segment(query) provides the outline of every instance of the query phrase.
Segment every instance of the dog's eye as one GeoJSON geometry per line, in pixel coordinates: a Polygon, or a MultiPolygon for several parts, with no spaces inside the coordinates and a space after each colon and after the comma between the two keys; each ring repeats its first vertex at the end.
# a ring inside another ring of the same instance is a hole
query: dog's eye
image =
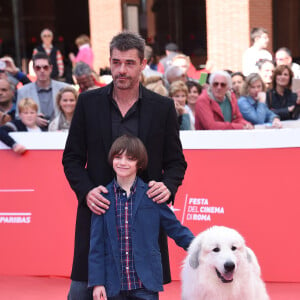
{"type": "Polygon", "coordinates": [[[221,250],[219,249],[221,248],[217,247],[213,249],[213,252],[219,252],[221,250]]]}
{"type": "Polygon", "coordinates": [[[237,247],[236,246],[232,246],[231,249],[233,251],[237,250],[237,247]]]}

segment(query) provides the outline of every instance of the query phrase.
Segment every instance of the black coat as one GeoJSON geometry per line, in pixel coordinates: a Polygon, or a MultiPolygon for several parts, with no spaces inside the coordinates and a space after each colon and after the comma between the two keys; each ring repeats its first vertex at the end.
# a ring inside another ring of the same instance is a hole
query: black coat
{"type": "Polygon", "coordinates": [[[297,94],[293,92],[289,89],[285,89],[284,91],[284,95],[283,96],[279,95],[275,89],[270,89],[267,93],[266,101],[268,105],[268,106],[275,114],[279,115],[280,119],[283,120],[288,120],[295,119],[293,116],[293,112],[289,112],[288,107],[291,106],[296,105],[297,98],[297,94]]]}
{"type": "MultiPolygon", "coordinates": [[[[66,176],[78,199],[78,205],[75,238],[75,244],[73,266],[71,278],[77,281],[88,281],[88,260],[91,211],[87,206],[85,199],[88,192],[95,187],[101,185],[105,186],[113,179],[113,171],[107,160],[108,153],[112,143],[112,133],[109,92],[112,85],[108,85],[104,88],[93,90],[80,94],[71,125],[63,157],[63,163],[66,176]]],[[[178,187],[182,182],[187,167],[182,151],[176,113],[173,101],[169,98],[163,97],[142,87],[142,95],[139,116],[139,137],[145,145],[148,153],[149,162],[147,170],[140,176],[146,182],[150,180],[163,181],[171,192],[173,200],[178,187]]],[[[166,235],[161,235],[160,242],[164,271],[164,282],[170,282],[170,275],[166,235]]]]}

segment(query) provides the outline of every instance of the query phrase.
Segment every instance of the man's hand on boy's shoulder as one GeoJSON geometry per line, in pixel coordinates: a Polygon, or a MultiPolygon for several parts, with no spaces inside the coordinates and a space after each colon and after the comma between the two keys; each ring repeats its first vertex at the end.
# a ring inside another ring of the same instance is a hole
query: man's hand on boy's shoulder
{"type": "Polygon", "coordinates": [[[108,191],[105,186],[100,185],[100,186],[93,188],[95,189],[90,190],[86,197],[86,202],[91,211],[99,215],[104,214],[109,207],[110,203],[110,201],[105,198],[102,194],[103,192],[104,194],[108,193],[108,191]]]}
{"type": "Polygon", "coordinates": [[[149,186],[149,190],[147,192],[147,196],[153,200],[153,201],[158,203],[159,204],[163,203],[169,200],[171,193],[168,188],[167,188],[163,182],[150,181],[148,185],[149,186]]]}

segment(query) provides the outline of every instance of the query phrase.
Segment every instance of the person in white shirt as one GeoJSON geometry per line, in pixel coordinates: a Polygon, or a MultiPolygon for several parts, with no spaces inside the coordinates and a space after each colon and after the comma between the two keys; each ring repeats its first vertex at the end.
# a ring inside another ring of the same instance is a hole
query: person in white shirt
{"type": "Polygon", "coordinates": [[[277,66],[282,65],[288,65],[292,70],[294,74],[294,78],[300,79],[300,65],[292,62],[292,56],[291,52],[288,48],[284,47],[282,47],[277,50],[275,54],[275,58],[276,64],[277,66]]]}
{"type": "Polygon", "coordinates": [[[269,40],[268,33],[266,29],[261,27],[256,27],[251,30],[251,40],[254,44],[244,52],[243,57],[243,73],[246,77],[247,76],[251,73],[257,73],[258,71],[257,63],[261,60],[264,59],[272,60],[272,54],[268,51],[266,49],[268,45],[269,40]]]}

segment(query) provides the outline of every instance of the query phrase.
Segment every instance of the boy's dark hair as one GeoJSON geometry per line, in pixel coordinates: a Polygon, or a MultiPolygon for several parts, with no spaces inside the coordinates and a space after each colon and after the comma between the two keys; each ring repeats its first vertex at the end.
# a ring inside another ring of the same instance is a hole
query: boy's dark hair
{"type": "Polygon", "coordinates": [[[33,65],[35,65],[35,61],[38,59],[44,59],[48,61],[49,65],[52,65],[50,58],[50,56],[49,56],[44,52],[38,52],[32,57],[33,65]]]}
{"type": "Polygon", "coordinates": [[[144,145],[140,139],[134,136],[129,135],[125,134],[116,139],[113,143],[109,152],[108,156],[108,160],[111,165],[112,165],[115,155],[119,155],[125,152],[126,152],[126,155],[131,157],[135,160],[137,160],[137,168],[140,172],[146,169],[148,162],[148,158],[147,151],[144,145]]]}
{"type": "Polygon", "coordinates": [[[139,35],[135,33],[124,31],[113,37],[113,38],[110,43],[110,56],[112,56],[112,52],[114,48],[120,51],[127,51],[132,49],[136,49],[141,62],[142,62],[144,58],[145,40],[139,35]]]}

